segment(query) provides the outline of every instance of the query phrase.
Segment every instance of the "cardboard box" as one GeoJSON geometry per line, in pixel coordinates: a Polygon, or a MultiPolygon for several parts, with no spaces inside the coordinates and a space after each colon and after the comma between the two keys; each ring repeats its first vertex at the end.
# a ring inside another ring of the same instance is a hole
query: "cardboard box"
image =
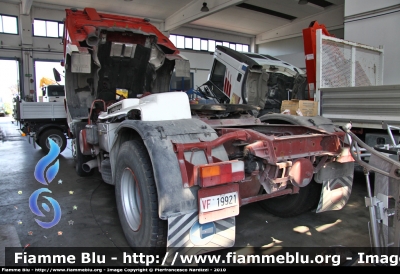
{"type": "Polygon", "coordinates": [[[281,112],[285,111],[286,109],[290,110],[290,114],[292,115],[303,116],[317,116],[318,114],[318,102],[306,100],[299,100],[294,99],[290,100],[286,100],[282,101],[281,110],[281,112]]]}

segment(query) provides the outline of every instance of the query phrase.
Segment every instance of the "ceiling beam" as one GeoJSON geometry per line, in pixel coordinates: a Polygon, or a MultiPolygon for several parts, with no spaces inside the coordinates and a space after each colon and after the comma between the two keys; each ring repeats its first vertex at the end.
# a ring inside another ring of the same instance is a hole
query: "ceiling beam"
{"type": "Polygon", "coordinates": [[[194,0],[167,18],[166,18],[163,31],[170,31],[178,28],[183,25],[194,21],[210,15],[217,12],[227,8],[245,2],[242,0],[194,0]],[[199,10],[203,7],[203,2],[206,2],[209,9],[209,12],[203,12],[199,10]]]}
{"type": "Polygon", "coordinates": [[[31,8],[33,1],[34,0],[22,0],[21,3],[21,8],[20,13],[23,15],[29,15],[30,13],[31,8]]]}
{"type": "Polygon", "coordinates": [[[290,23],[285,25],[263,33],[256,35],[256,44],[260,44],[274,41],[279,40],[302,36],[302,30],[308,27],[312,21],[316,21],[320,24],[324,24],[327,29],[330,30],[344,28],[344,5],[340,5],[328,8],[323,11],[318,13],[301,19],[297,19],[290,23]]]}

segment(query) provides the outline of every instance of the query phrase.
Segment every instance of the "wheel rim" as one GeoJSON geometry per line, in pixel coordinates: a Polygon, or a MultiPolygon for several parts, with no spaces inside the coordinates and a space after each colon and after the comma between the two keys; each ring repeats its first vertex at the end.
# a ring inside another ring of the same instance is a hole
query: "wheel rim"
{"type": "Polygon", "coordinates": [[[46,140],[46,145],[49,150],[50,148],[50,144],[48,138],[49,138],[53,141],[60,147],[62,147],[63,143],[62,137],[58,135],[54,134],[53,134],[49,136],[48,137],[46,140]]]}
{"type": "Polygon", "coordinates": [[[121,183],[121,196],[124,213],[126,219],[130,228],[134,231],[138,231],[141,225],[141,207],[140,192],[136,178],[132,170],[127,168],[122,172],[121,183]]]}

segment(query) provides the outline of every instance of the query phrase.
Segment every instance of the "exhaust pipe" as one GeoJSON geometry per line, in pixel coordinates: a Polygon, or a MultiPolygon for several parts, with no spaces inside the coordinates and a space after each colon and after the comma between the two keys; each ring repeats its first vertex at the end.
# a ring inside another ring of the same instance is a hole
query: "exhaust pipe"
{"type": "Polygon", "coordinates": [[[91,160],[83,164],[82,167],[83,171],[88,172],[90,172],[93,168],[98,167],[98,163],[97,159],[93,159],[95,160],[91,160]]]}
{"type": "Polygon", "coordinates": [[[86,43],[90,46],[96,46],[99,42],[99,38],[95,33],[92,33],[88,34],[88,36],[86,40],[86,43]]]}
{"type": "Polygon", "coordinates": [[[87,37],[86,42],[89,46],[93,46],[92,47],[97,45],[99,41],[99,38],[97,34],[97,30],[96,27],[92,26],[83,26],[84,29],[87,34],[87,37]]]}

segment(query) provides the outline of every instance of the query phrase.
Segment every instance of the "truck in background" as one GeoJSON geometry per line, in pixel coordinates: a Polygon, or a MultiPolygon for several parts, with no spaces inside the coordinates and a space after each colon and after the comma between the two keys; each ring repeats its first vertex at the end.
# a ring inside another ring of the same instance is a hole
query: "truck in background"
{"type": "MultiPolygon", "coordinates": [[[[318,102],[318,114],[333,121],[336,125],[342,128],[349,122],[352,126],[352,131],[362,140],[372,147],[393,142],[387,131],[387,124],[396,127],[400,126],[400,112],[398,107],[400,103],[400,85],[383,85],[383,73],[384,51],[383,45],[378,48],[333,37],[322,24],[312,21],[309,27],[303,30],[303,35],[309,94],[308,99],[318,102]]],[[[399,133],[391,135],[396,139],[397,144],[400,140],[399,133]]],[[[364,158],[368,160],[369,154],[365,153],[364,158]]]]}
{"type": "Polygon", "coordinates": [[[64,89],[64,85],[60,85],[54,80],[47,77],[42,77],[40,80],[39,86],[42,90],[42,95],[44,96],[39,97],[39,102],[28,102],[17,96],[13,98],[13,119],[19,124],[22,135],[27,136],[35,148],[37,144],[46,154],[50,148],[48,138],[52,139],[60,148],[60,152],[64,151],[67,145],[68,133],[68,129],[66,117],[66,111],[64,103],[65,94],[64,89]]]}
{"type": "Polygon", "coordinates": [[[64,85],[60,85],[57,84],[53,85],[46,85],[42,87],[43,101],[44,102],[64,102],[64,101],[65,96],[64,85]]]}
{"type": "Polygon", "coordinates": [[[13,98],[13,118],[19,125],[23,136],[28,136],[30,143],[31,141],[35,149],[37,144],[46,154],[50,149],[48,138],[52,139],[60,148],[60,152],[64,151],[67,145],[68,133],[68,129],[66,112],[64,100],[56,102],[28,102],[21,100],[18,96],[13,98]]]}
{"type": "Polygon", "coordinates": [[[6,110],[4,104],[3,99],[4,98],[0,97],[0,117],[5,117],[6,115],[6,110]]]}

